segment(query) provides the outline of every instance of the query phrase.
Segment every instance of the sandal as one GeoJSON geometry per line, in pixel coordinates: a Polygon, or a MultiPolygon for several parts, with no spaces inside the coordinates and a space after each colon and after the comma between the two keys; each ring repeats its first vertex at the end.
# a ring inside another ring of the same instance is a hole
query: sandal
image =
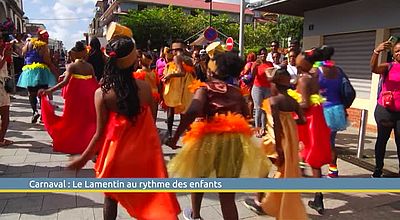
{"type": "Polygon", "coordinates": [[[10,145],[12,145],[14,142],[10,140],[5,139],[4,138],[2,142],[0,142],[0,147],[4,147],[10,145]]]}

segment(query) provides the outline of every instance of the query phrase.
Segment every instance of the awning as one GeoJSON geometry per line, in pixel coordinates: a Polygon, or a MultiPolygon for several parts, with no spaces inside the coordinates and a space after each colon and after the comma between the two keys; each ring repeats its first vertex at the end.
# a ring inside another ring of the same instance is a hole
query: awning
{"type": "Polygon", "coordinates": [[[303,17],[305,11],[315,10],[316,9],[325,8],[330,6],[337,5],[353,1],[356,0],[266,0],[262,2],[258,2],[252,6],[250,3],[250,8],[253,10],[269,12],[280,14],[283,14],[303,17]]]}

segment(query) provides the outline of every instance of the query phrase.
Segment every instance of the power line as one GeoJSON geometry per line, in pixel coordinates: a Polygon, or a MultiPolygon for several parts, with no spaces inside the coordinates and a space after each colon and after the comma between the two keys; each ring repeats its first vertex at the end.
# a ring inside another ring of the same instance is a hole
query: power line
{"type": "Polygon", "coordinates": [[[81,20],[92,19],[92,17],[83,17],[79,18],[80,17],[76,18],[31,18],[33,19],[29,18],[30,21],[33,20],[39,21],[44,20],[81,20]]]}

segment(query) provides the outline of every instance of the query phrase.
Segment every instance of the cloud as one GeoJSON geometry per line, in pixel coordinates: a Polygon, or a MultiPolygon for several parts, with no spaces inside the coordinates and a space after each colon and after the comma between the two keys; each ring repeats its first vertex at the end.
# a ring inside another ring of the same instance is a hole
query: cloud
{"type": "Polygon", "coordinates": [[[48,14],[50,11],[51,10],[50,7],[46,6],[42,6],[44,7],[41,7],[39,11],[40,11],[41,14],[48,14]]]}
{"type": "Polygon", "coordinates": [[[31,3],[37,4],[41,4],[42,0],[31,0],[31,3]]]}
{"type": "Polygon", "coordinates": [[[51,8],[53,10],[55,18],[61,20],[53,20],[55,21],[45,22],[50,34],[50,37],[58,40],[62,40],[66,48],[69,49],[73,47],[76,41],[84,39],[83,33],[88,32],[88,24],[93,16],[93,13],[95,0],[57,0],[51,8]],[[76,20],[77,17],[80,20],[76,20]]]}

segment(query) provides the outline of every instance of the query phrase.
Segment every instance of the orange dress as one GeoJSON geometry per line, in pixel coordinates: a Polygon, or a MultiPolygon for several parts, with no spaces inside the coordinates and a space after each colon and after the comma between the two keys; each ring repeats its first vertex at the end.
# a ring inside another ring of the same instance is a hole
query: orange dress
{"type": "MultiPolygon", "coordinates": [[[[274,178],[301,178],[300,171],[298,166],[299,162],[298,152],[299,148],[299,140],[297,132],[297,126],[292,112],[281,112],[278,114],[282,125],[281,143],[284,155],[284,162],[281,166],[277,167],[277,171],[274,176],[274,178]]],[[[264,211],[268,214],[282,220],[290,219],[303,220],[307,219],[307,216],[304,205],[302,202],[300,193],[286,192],[283,193],[277,192],[268,193],[262,201],[261,205],[264,211]]],[[[263,142],[263,147],[267,157],[276,158],[277,154],[275,150],[275,144],[274,135],[266,135],[263,142]]],[[[267,112],[268,118],[268,125],[271,126],[268,130],[273,132],[273,120],[269,106],[268,98],[263,104],[263,109],[267,112]]]]}
{"type": "MultiPolygon", "coordinates": [[[[102,144],[102,148],[95,165],[96,177],[99,178],[166,178],[168,177],[164,161],[159,137],[153,120],[151,111],[149,107],[144,107],[142,113],[138,116],[134,122],[114,112],[110,113],[106,129],[106,135],[102,144]]],[[[157,220],[161,219],[168,220],[176,220],[180,210],[176,197],[174,193],[113,193],[107,192],[106,195],[118,201],[128,212],[133,217],[142,220],[157,220]]]]}
{"type": "Polygon", "coordinates": [[[160,100],[160,95],[158,91],[158,89],[160,82],[159,78],[156,72],[152,71],[149,72],[144,70],[139,70],[135,72],[134,71],[133,76],[134,78],[146,81],[150,86],[151,87],[153,100],[158,103],[160,100]]]}

